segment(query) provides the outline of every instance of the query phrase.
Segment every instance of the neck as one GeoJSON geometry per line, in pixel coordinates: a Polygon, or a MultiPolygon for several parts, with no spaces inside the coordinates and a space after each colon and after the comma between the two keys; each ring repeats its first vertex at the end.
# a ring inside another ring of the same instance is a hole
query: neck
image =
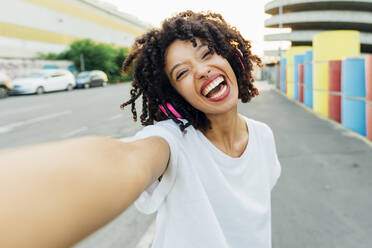
{"type": "Polygon", "coordinates": [[[219,115],[207,114],[207,117],[211,122],[212,129],[207,130],[202,132],[209,140],[226,153],[230,154],[235,155],[239,154],[239,149],[240,151],[242,146],[244,149],[246,142],[247,144],[248,136],[247,128],[245,120],[238,115],[237,108],[234,109],[226,113],[219,115]]]}

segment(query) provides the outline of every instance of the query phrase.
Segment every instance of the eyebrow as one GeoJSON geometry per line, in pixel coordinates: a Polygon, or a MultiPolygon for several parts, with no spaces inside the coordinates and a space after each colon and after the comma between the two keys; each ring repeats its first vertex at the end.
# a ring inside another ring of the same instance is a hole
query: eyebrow
{"type": "MultiPolygon", "coordinates": [[[[183,64],[181,63],[177,63],[179,64],[174,65],[170,71],[170,75],[172,78],[172,73],[173,73],[175,69],[181,65],[183,64]]],[[[196,52],[198,52],[202,47],[207,46],[208,46],[208,44],[202,43],[196,48],[196,52]]]]}

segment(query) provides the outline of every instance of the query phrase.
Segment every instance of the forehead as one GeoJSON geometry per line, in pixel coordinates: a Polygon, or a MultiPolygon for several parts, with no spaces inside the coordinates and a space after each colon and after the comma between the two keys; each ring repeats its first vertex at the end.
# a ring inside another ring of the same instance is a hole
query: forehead
{"type": "Polygon", "coordinates": [[[196,42],[197,46],[195,48],[190,40],[176,40],[171,43],[166,50],[165,55],[165,61],[166,67],[168,66],[172,66],[172,64],[177,63],[183,62],[183,60],[192,55],[192,53],[196,52],[197,51],[197,47],[202,44],[206,43],[196,37],[196,42]]]}

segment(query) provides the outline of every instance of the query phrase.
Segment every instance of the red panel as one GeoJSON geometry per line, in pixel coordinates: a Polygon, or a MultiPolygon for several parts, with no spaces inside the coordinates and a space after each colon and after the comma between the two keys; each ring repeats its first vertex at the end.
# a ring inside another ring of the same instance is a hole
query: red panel
{"type": "Polygon", "coordinates": [[[365,56],[365,62],[366,80],[366,96],[367,100],[372,101],[372,54],[369,54],[365,56]]]}
{"type": "Polygon", "coordinates": [[[329,91],[340,92],[341,90],[341,60],[333,60],[329,61],[329,91]]]}
{"type": "Polygon", "coordinates": [[[341,123],[341,97],[342,96],[329,94],[329,108],[328,117],[333,120],[338,122],[341,123]]]}
{"type": "Polygon", "coordinates": [[[366,123],[367,125],[366,124],[367,130],[367,138],[372,141],[372,102],[370,102],[366,104],[366,123]]]}
{"type": "Polygon", "coordinates": [[[304,64],[300,64],[298,65],[299,73],[299,100],[302,104],[304,101],[304,64]]]}
{"type": "Polygon", "coordinates": [[[331,119],[340,123],[341,123],[341,94],[340,96],[341,88],[341,60],[332,60],[328,62],[329,68],[329,100],[328,105],[329,109],[328,116],[331,119]]]}

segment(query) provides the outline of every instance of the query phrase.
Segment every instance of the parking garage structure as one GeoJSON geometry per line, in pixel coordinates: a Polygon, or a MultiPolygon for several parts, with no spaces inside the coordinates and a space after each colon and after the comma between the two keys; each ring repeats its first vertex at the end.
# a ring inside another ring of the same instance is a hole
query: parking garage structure
{"type": "MultiPolygon", "coordinates": [[[[290,41],[292,46],[312,46],[312,41],[315,35],[320,32],[332,30],[356,30],[360,32],[361,53],[372,53],[372,0],[359,0],[355,1],[347,0],[339,0],[335,1],[325,0],[275,0],[267,3],[264,8],[266,14],[272,15],[266,20],[264,24],[266,28],[290,28],[291,32],[284,32],[273,34],[268,34],[264,36],[264,41],[290,41]]],[[[274,56],[279,56],[278,51],[265,51],[265,55],[274,56]]]]}

